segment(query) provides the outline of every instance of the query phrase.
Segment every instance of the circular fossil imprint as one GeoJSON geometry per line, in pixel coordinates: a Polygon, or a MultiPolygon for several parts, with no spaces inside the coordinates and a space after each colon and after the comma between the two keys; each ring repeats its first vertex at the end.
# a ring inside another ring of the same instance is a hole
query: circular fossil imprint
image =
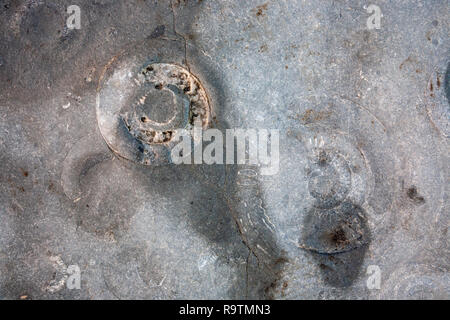
{"type": "MultiPolygon", "coordinates": [[[[108,145],[115,153],[124,158],[145,165],[159,165],[171,163],[171,148],[178,142],[177,133],[183,134],[182,130],[191,131],[195,126],[204,129],[209,127],[211,120],[211,110],[207,94],[199,79],[180,64],[175,54],[172,62],[163,62],[158,59],[159,52],[149,54],[145,53],[146,46],[139,46],[131,57],[126,55],[112,59],[105,69],[99,85],[97,99],[97,119],[101,134],[108,145]],[[157,57],[149,60],[149,56],[157,57]]],[[[165,49],[155,45],[148,48],[155,50],[170,50],[170,44],[165,49]]]]}
{"type": "Polygon", "coordinates": [[[312,163],[308,169],[309,173],[308,189],[312,197],[316,198],[316,202],[315,206],[319,208],[330,208],[334,207],[345,199],[350,190],[351,184],[351,172],[346,161],[340,155],[331,153],[321,149],[317,158],[317,162],[312,163]]]}
{"type": "Polygon", "coordinates": [[[133,94],[134,101],[130,110],[120,115],[132,136],[148,145],[168,143],[172,140],[177,129],[191,129],[198,120],[203,129],[209,125],[209,106],[206,93],[197,78],[184,68],[173,64],[159,63],[147,65],[135,79],[137,87],[133,94]]]}
{"type": "Polygon", "coordinates": [[[450,293],[449,276],[445,269],[438,268],[424,264],[407,264],[399,267],[391,273],[386,281],[382,283],[381,291],[379,295],[381,299],[398,299],[402,300],[407,299],[415,299],[426,300],[436,299],[440,300],[450,298],[450,293]]]}
{"type": "Polygon", "coordinates": [[[354,138],[343,132],[338,131],[332,132],[315,127],[315,130],[310,132],[306,131],[303,134],[306,151],[307,163],[304,169],[305,171],[309,196],[313,199],[313,207],[320,209],[330,209],[338,206],[345,201],[353,203],[360,206],[364,206],[366,202],[371,202],[371,195],[374,189],[373,173],[371,165],[365,155],[365,153],[354,138]]]}
{"type": "Polygon", "coordinates": [[[271,217],[275,226],[284,230],[288,250],[295,256],[299,247],[311,251],[330,254],[338,254],[360,248],[367,248],[372,238],[381,235],[391,222],[395,203],[394,199],[398,189],[398,182],[394,179],[396,158],[390,133],[383,120],[360,103],[344,98],[332,98],[318,96],[313,109],[308,109],[292,118],[296,127],[298,120],[304,124],[288,134],[289,142],[284,154],[291,155],[291,161],[282,161],[277,188],[289,190],[289,195],[279,195],[274,202],[269,202],[270,208],[277,208],[280,203],[289,214],[271,217]],[[297,172],[297,178],[291,178],[293,172],[297,172]]]}

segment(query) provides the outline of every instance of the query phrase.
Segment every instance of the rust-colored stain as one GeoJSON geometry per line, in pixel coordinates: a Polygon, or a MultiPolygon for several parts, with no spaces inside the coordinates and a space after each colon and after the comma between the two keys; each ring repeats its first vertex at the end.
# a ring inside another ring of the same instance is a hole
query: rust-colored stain
{"type": "Polygon", "coordinates": [[[264,16],[266,11],[267,11],[268,5],[268,3],[265,3],[265,4],[257,6],[256,9],[256,16],[261,17],[259,16],[264,16]]]}
{"type": "Polygon", "coordinates": [[[28,171],[24,170],[26,169],[20,168],[21,171],[24,177],[28,177],[29,174],[28,171]]]}
{"type": "Polygon", "coordinates": [[[325,119],[330,116],[331,112],[327,111],[317,111],[313,109],[307,109],[300,118],[301,121],[306,124],[314,123],[325,119]]]}

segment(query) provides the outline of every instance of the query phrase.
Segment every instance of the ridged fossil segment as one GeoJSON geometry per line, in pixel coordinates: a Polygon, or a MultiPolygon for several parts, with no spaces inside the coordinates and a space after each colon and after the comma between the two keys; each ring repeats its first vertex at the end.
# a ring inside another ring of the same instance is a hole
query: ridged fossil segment
{"type": "Polygon", "coordinates": [[[104,69],[98,88],[97,103],[97,121],[103,137],[110,148],[119,156],[137,163],[147,165],[162,165],[171,163],[171,149],[178,141],[175,137],[180,130],[191,130],[196,126],[205,129],[209,127],[212,118],[209,99],[206,91],[198,77],[191,72],[188,67],[184,67],[185,60],[183,44],[175,41],[167,41],[159,39],[153,39],[138,45],[111,59],[104,69]]]}
{"type": "Polygon", "coordinates": [[[340,155],[322,150],[318,152],[316,161],[307,168],[309,180],[308,188],[310,193],[316,200],[315,206],[319,208],[333,208],[344,200],[351,188],[351,172],[346,161],[340,155]]]}
{"type": "Polygon", "coordinates": [[[156,63],[146,66],[136,78],[136,83],[140,86],[131,112],[126,112],[122,117],[132,135],[139,140],[146,144],[158,144],[169,143],[175,135],[178,128],[190,130],[198,120],[204,129],[208,126],[210,119],[209,105],[206,93],[198,79],[187,70],[175,64],[156,63]]]}

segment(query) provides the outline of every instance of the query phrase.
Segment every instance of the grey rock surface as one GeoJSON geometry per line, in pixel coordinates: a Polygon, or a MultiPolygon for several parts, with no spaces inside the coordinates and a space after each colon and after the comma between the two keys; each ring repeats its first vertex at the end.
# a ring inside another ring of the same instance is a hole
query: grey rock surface
{"type": "Polygon", "coordinates": [[[0,0],[0,299],[426,299],[450,299],[449,204],[449,48],[449,0],[374,1],[286,1],[94,0],[88,1],[0,0]],[[105,84],[123,71],[125,77],[153,63],[176,64],[197,78],[208,96],[213,128],[279,129],[280,141],[280,166],[277,175],[261,176],[260,167],[247,165],[152,165],[145,144],[117,124],[105,134],[99,110],[129,97],[120,80],[105,89],[105,84]],[[81,29],[67,28],[67,8],[74,4],[81,8],[81,29]],[[368,29],[367,21],[372,14],[365,9],[373,3],[382,10],[380,29],[368,29]],[[76,265],[81,271],[81,289],[68,289],[69,267],[76,265]],[[367,285],[374,265],[380,271],[381,281],[379,289],[367,285]]]}

